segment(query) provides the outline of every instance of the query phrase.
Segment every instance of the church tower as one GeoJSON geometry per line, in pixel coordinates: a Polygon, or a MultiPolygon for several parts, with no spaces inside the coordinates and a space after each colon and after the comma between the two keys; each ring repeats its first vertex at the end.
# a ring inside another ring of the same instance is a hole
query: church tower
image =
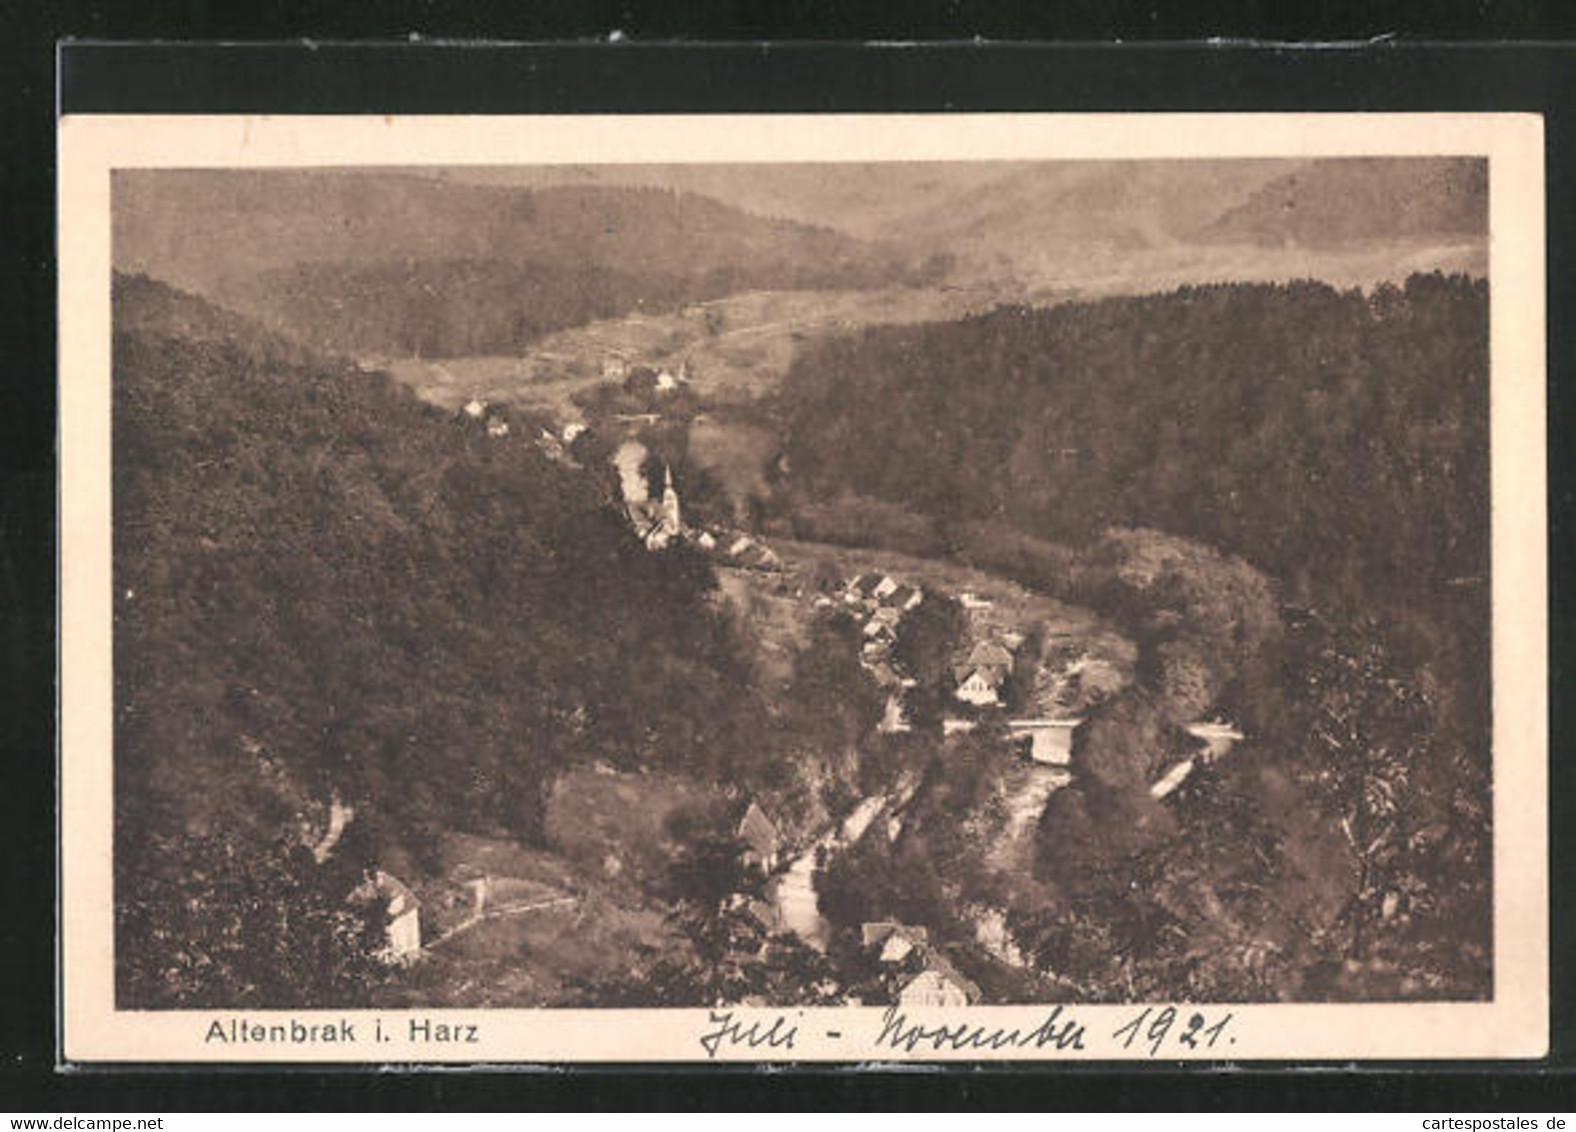
{"type": "Polygon", "coordinates": [[[663,521],[665,527],[674,535],[681,533],[682,528],[679,497],[673,482],[670,466],[665,466],[665,482],[662,501],[663,521]]]}

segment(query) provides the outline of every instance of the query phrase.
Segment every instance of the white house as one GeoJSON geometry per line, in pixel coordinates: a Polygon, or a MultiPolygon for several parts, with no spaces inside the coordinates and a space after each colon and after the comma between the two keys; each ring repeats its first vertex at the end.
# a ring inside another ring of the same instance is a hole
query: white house
{"type": "Polygon", "coordinates": [[[926,967],[901,987],[898,993],[898,1000],[901,1005],[909,1007],[964,1007],[980,1001],[981,993],[979,987],[960,973],[940,954],[927,949],[926,967]]]}
{"type": "Polygon", "coordinates": [[[985,669],[973,669],[957,686],[955,693],[956,699],[978,706],[993,705],[999,703],[998,692],[1000,680],[993,680],[985,669]]]}
{"type": "Polygon", "coordinates": [[[464,405],[463,410],[466,415],[474,419],[478,419],[482,417],[489,405],[486,401],[478,399],[472,399],[464,405]]]}
{"type": "Polygon", "coordinates": [[[381,901],[385,917],[385,945],[376,955],[385,964],[409,963],[421,953],[419,903],[409,887],[389,873],[378,869],[351,893],[351,901],[369,906],[381,901]]]}

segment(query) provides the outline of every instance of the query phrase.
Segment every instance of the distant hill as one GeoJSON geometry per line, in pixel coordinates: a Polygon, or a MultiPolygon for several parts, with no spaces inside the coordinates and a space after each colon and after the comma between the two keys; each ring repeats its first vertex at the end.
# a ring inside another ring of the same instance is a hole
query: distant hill
{"type": "Polygon", "coordinates": [[[913,207],[890,215],[884,231],[912,256],[942,255],[953,267],[951,282],[994,287],[1005,301],[1040,303],[1065,299],[1166,291],[1181,285],[1242,281],[1285,282],[1312,277],[1341,287],[1403,281],[1410,273],[1435,271],[1483,274],[1486,270],[1486,224],[1481,167],[1453,158],[1286,160],[1282,159],[1074,161],[1006,165],[996,177],[929,191],[913,207]]]}
{"type": "Polygon", "coordinates": [[[877,246],[825,228],[764,218],[700,195],[655,188],[599,186],[523,187],[469,184],[375,171],[125,171],[114,182],[114,245],[117,270],[143,273],[226,303],[318,346],[446,354],[512,351],[541,333],[633,310],[660,310],[749,289],[856,288],[881,285],[905,276],[906,264],[877,246]]]}
{"type": "Polygon", "coordinates": [[[1276,178],[1199,231],[1200,238],[1213,243],[1287,244],[1328,247],[1364,241],[1408,239],[1444,242],[1486,239],[1487,231],[1487,164],[1477,158],[1345,158],[1320,160],[1276,178]]]}
{"type": "Polygon", "coordinates": [[[1062,161],[1014,168],[988,183],[965,186],[922,209],[908,213],[892,225],[893,236],[908,243],[937,242],[958,256],[979,259],[1041,253],[1049,255],[1097,246],[1129,251],[1170,245],[1185,240],[1287,167],[1287,162],[1273,160],[1062,161]]]}

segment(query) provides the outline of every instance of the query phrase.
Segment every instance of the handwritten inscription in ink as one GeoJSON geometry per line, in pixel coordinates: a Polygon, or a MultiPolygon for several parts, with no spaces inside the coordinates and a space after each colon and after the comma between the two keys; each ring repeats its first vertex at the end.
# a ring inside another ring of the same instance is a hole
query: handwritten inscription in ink
{"type": "Polygon", "coordinates": [[[895,1005],[887,1008],[882,1017],[883,1027],[875,1043],[883,1048],[912,1052],[919,1048],[961,1050],[1050,1049],[1084,1049],[1085,1026],[1069,1015],[1064,1018],[1062,1006],[1054,1007],[1039,1025],[1031,1029],[997,1027],[993,1028],[966,1022],[931,1027],[910,1023],[895,1005]]]}
{"type": "MultiPolygon", "coordinates": [[[[857,1048],[865,1036],[876,1049],[905,1053],[950,1052],[978,1053],[1036,1051],[1043,1055],[1091,1049],[1098,1054],[1105,1041],[1090,1033],[1086,1024],[1064,1005],[1053,1006],[1034,1026],[992,1026],[967,1019],[937,1022],[913,1019],[895,1004],[881,1013],[879,1030],[863,1035],[847,1034],[857,1048]]],[[[1156,1057],[1168,1052],[1179,1057],[1227,1049],[1237,1041],[1230,1031],[1234,1013],[1214,1014],[1168,1005],[1144,1007],[1111,1033],[1112,1053],[1156,1057]]],[[[710,1059],[733,1053],[754,1053],[762,1056],[789,1055],[800,1039],[800,1022],[783,1013],[753,1017],[729,1009],[708,1011],[706,1028],[697,1040],[710,1059]]],[[[842,1041],[845,1032],[828,1029],[823,1034],[832,1041],[842,1041]]]]}
{"type": "Polygon", "coordinates": [[[720,1048],[734,1048],[742,1046],[748,1049],[792,1050],[798,1033],[797,1024],[791,1024],[784,1015],[777,1015],[768,1025],[758,1020],[745,1024],[743,1020],[736,1019],[732,1011],[710,1011],[709,1016],[710,1029],[698,1039],[710,1058],[715,1058],[720,1048]]]}
{"type": "MultiPolygon", "coordinates": [[[[1147,1047],[1150,1057],[1158,1056],[1168,1037],[1189,1052],[1213,1049],[1226,1033],[1234,1014],[1228,1013],[1212,1022],[1202,1012],[1190,1012],[1179,1028],[1178,1021],[1182,1016],[1174,1005],[1157,1010],[1153,1007],[1147,1007],[1111,1034],[1124,1050],[1147,1047]]],[[[1236,1038],[1227,1035],[1225,1045],[1234,1045],[1236,1038]]]]}

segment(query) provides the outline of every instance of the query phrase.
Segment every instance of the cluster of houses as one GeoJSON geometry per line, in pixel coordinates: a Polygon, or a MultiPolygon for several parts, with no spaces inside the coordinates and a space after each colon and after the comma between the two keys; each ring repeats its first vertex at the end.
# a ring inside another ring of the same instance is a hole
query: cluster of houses
{"type": "MultiPolygon", "coordinates": [[[[691,382],[692,374],[687,358],[676,373],[666,367],[644,367],[650,375],[650,390],[656,393],[666,394],[675,392],[691,382]]],[[[627,382],[640,371],[640,367],[633,366],[628,358],[620,354],[610,354],[602,361],[601,374],[604,380],[627,382]]]]}
{"type": "Polygon", "coordinates": [[[897,630],[904,616],[922,604],[926,595],[921,587],[902,582],[882,572],[867,572],[849,579],[837,599],[823,595],[816,603],[823,608],[841,608],[856,617],[861,627],[860,661],[878,685],[887,690],[887,699],[879,729],[884,733],[902,733],[911,730],[903,699],[904,693],[918,683],[893,661],[892,651],[897,639],[897,630]]]}
{"type": "Polygon", "coordinates": [[[773,573],[783,570],[782,560],[770,547],[753,536],[738,532],[718,532],[699,530],[693,534],[692,543],[707,553],[718,564],[734,568],[773,573]]]}

